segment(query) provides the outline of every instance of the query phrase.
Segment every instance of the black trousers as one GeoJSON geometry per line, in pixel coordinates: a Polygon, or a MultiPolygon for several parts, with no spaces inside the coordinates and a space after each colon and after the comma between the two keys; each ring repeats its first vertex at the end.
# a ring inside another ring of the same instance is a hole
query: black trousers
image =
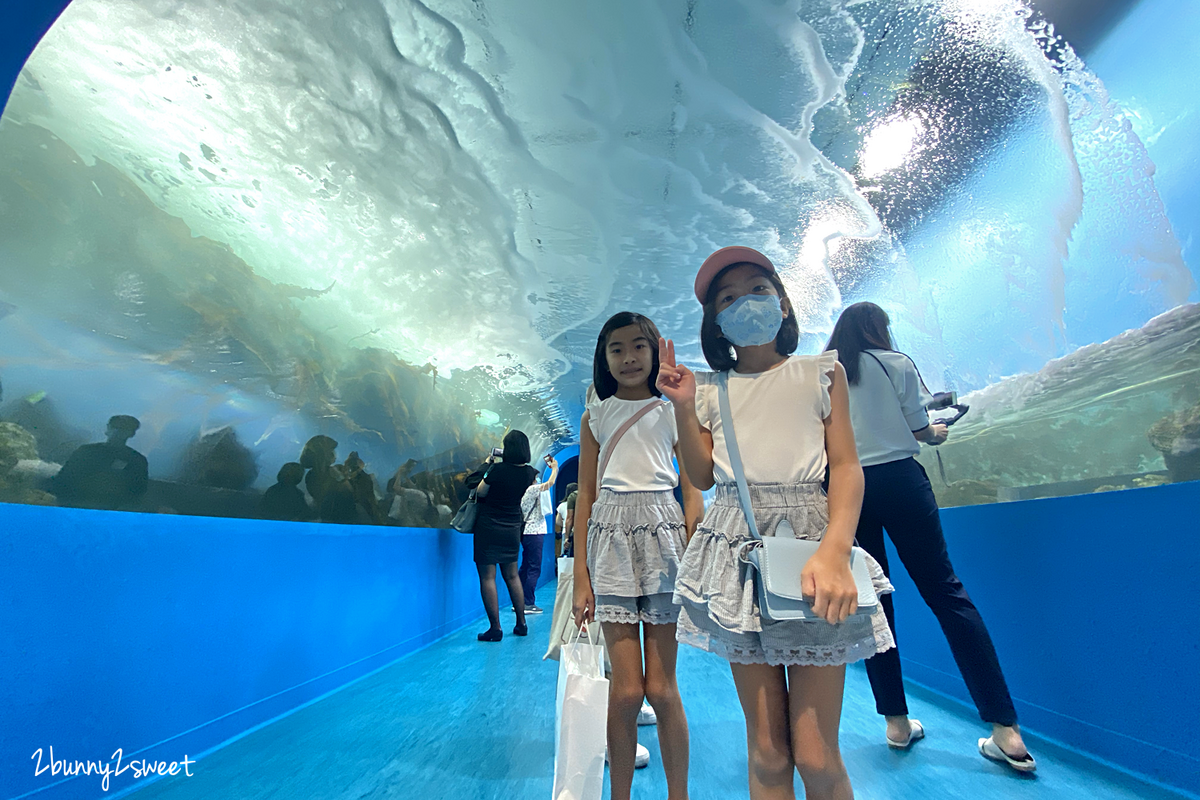
{"type": "MultiPolygon", "coordinates": [[[[990,636],[979,613],[954,572],[947,549],[933,492],[923,467],[911,457],[864,468],[865,494],[857,534],[858,544],[879,561],[885,573],[890,574],[882,533],[886,530],[900,558],[924,600],[938,620],[979,714],[985,722],[1009,726],[1016,724],[1017,716],[990,636]]],[[[898,647],[867,659],[866,667],[879,715],[900,716],[908,713],[903,684],[898,647]]],[[[889,625],[895,635],[894,609],[890,594],[881,598],[889,625]]]]}
{"type": "Polygon", "coordinates": [[[523,553],[519,573],[524,592],[524,600],[526,608],[533,605],[535,600],[535,592],[541,571],[544,545],[546,534],[526,534],[521,537],[523,553]]]}

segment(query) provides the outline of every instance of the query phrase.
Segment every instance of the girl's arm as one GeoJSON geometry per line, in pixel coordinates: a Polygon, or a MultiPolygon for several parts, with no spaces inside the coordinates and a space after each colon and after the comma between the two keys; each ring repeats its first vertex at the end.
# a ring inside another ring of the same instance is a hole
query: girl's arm
{"type": "Polygon", "coordinates": [[[660,363],[657,387],[671,400],[676,418],[679,439],[678,444],[681,472],[686,472],[693,486],[703,491],[712,487],[714,482],[711,433],[700,424],[695,408],[696,382],[694,374],[685,366],[676,364],[673,341],[659,338],[660,363]]]}
{"type": "Polygon", "coordinates": [[[688,477],[683,465],[683,458],[678,443],[674,449],[679,467],[679,478],[682,495],[687,539],[688,543],[704,515],[703,497],[700,491],[693,485],[688,477]]]}
{"type": "Polygon", "coordinates": [[[858,459],[852,426],[850,420],[847,382],[843,366],[836,363],[830,391],[832,408],[829,416],[824,420],[825,444],[830,471],[828,495],[829,525],[816,554],[809,561],[802,574],[802,584],[805,595],[813,598],[813,610],[831,623],[842,622],[857,609],[857,589],[850,570],[850,557],[859,518],[864,490],[864,477],[858,459]]]}
{"type": "Polygon", "coordinates": [[[574,572],[574,593],[573,606],[574,620],[577,627],[594,619],[595,601],[587,565],[587,526],[592,506],[595,501],[599,450],[599,445],[590,428],[590,412],[585,412],[580,423],[581,436],[578,475],[578,488],[573,522],[574,572]]]}

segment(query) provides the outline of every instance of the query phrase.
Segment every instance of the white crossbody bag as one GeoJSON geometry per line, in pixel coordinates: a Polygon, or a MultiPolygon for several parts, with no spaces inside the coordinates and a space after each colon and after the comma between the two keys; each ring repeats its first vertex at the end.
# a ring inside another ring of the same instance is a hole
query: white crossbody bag
{"type": "MultiPolygon", "coordinates": [[[[815,540],[797,539],[789,522],[785,519],[779,523],[774,536],[764,538],[759,533],[754,516],[748,487],[736,439],[728,395],[728,371],[719,374],[718,389],[720,410],[726,446],[736,480],[740,502],[752,539],[739,547],[739,560],[750,565],[757,574],[755,582],[762,617],[775,621],[800,620],[821,620],[803,594],[801,575],[808,560],[817,552],[820,542],[815,540]]],[[[856,615],[867,615],[874,611],[879,602],[870,576],[864,549],[854,546],[851,552],[851,571],[859,594],[856,615]]]]}

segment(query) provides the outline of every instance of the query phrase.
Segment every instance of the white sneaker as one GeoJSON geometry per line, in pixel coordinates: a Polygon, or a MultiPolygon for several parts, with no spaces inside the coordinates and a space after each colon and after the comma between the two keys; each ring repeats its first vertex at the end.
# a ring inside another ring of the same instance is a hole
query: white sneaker
{"type": "MultiPolygon", "coordinates": [[[[650,758],[650,751],[643,745],[638,743],[636,747],[635,756],[635,769],[641,769],[648,766],[650,758]]],[[[606,765],[609,762],[608,751],[606,747],[605,758],[606,765]]]]}
{"type": "Polygon", "coordinates": [[[637,718],[637,726],[657,725],[657,720],[656,711],[647,703],[643,702],[637,718]]]}

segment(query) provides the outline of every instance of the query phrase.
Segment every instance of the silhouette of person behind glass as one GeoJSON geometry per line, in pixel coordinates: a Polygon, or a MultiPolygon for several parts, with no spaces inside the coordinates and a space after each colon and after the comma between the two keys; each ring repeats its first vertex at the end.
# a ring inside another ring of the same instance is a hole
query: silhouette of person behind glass
{"type": "Polygon", "coordinates": [[[315,518],[315,513],[306,502],[303,491],[298,488],[304,477],[304,469],[298,462],[288,462],[283,465],[277,475],[277,483],[267,489],[259,505],[259,516],[265,519],[289,521],[306,521],[315,518]]]}
{"type": "Polygon", "coordinates": [[[348,456],[342,467],[343,472],[355,498],[356,505],[360,507],[373,524],[383,524],[384,516],[379,506],[375,493],[375,482],[373,476],[365,471],[365,463],[356,451],[352,451],[348,456]]]}
{"type": "Polygon", "coordinates": [[[300,456],[299,462],[303,468],[309,471],[305,479],[305,485],[316,509],[320,509],[326,493],[341,480],[341,474],[332,470],[336,457],[335,451],[339,443],[330,437],[323,435],[318,435],[311,438],[305,445],[300,456]]]}
{"type": "Polygon", "coordinates": [[[60,504],[97,509],[122,510],[134,508],[148,487],[148,463],[144,456],[126,444],[136,433],[140,426],[139,420],[129,415],[118,415],[110,418],[107,425],[105,442],[83,445],[72,454],[53,481],[53,489],[60,504]]]}

